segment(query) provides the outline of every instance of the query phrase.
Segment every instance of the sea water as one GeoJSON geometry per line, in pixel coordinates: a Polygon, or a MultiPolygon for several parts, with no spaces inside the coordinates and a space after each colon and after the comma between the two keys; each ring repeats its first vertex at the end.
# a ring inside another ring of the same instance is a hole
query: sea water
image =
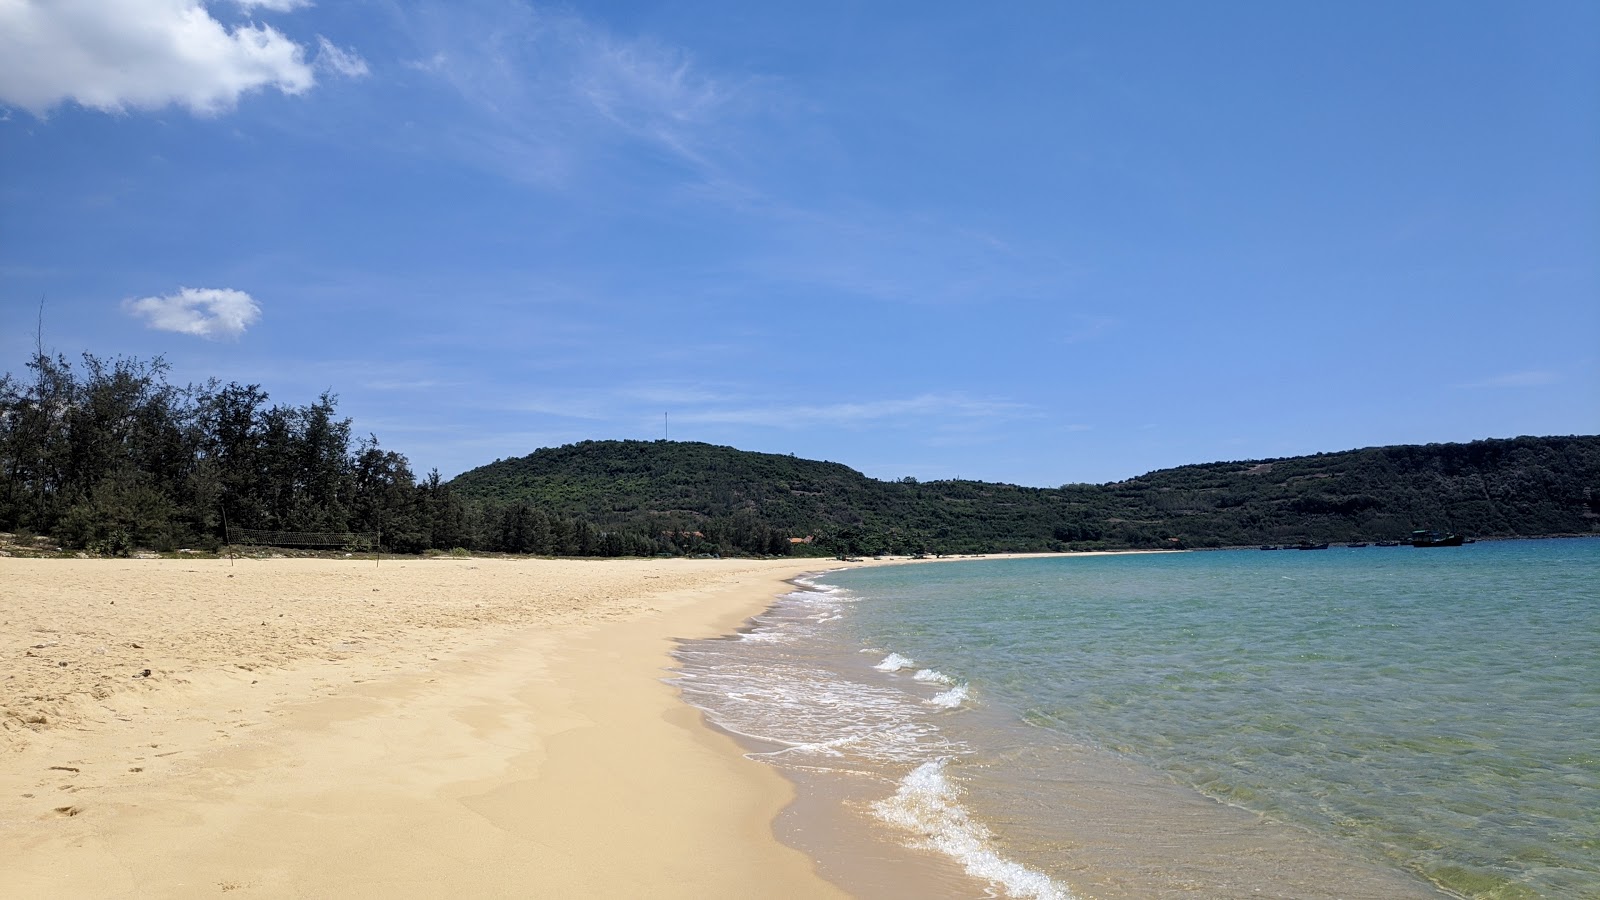
{"type": "MultiPolygon", "coordinates": [[[[678,653],[682,691],[717,724],[752,741],[753,753],[812,787],[833,785],[834,820],[962,869],[971,881],[948,893],[1005,897],[1600,897],[1600,538],[1480,543],[1458,548],[1337,548],[1321,551],[1240,551],[984,560],[826,572],[807,579],[737,636],[683,644],[678,653]]],[[[894,895],[881,884],[849,884],[860,895],[894,895]]]]}

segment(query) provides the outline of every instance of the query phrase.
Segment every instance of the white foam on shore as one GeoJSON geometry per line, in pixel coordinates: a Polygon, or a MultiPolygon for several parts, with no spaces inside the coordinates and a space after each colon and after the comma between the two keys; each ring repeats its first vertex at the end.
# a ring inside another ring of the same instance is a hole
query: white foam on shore
{"type": "Polygon", "coordinates": [[[1074,895],[1044,874],[1001,856],[992,846],[988,828],[972,820],[960,802],[960,789],[945,773],[948,757],[919,765],[901,780],[894,796],[874,803],[873,811],[882,821],[922,836],[911,841],[912,846],[943,853],[961,864],[967,873],[997,885],[1007,896],[1021,900],[1074,900],[1074,895]]]}
{"type": "MultiPolygon", "coordinates": [[[[810,624],[823,624],[843,619],[843,605],[854,602],[854,596],[842,589],[825,586],[813,586],[802,581],[808,588],[780,596],[780,601],[806,611],[804,621],[810,624]]],[[[796,639],[796,621],[762,615],[755,618],[755,627],[736,633],[735,639],[755,643],[784,643],[796,639]]]]}
{"type": "MultiPolygon", "coordinates": [[[[903,690],[842,680],[805,660],[784,660],[781,655],[744,658],[723,653],[719,642],[707,642],[694,649],[679,650],[679,658],[686,664],[676,680],[686,699],[705,710],[714,722],[728,731],[777,746],[775,750],[758,754],[787,764],[810,765],[850,757],[888,763],[912,763],[959,750],[918,707],[918,703],[903,690]]],[[[774,648],[790,646],[779,642],[774,648]]]]}
{"type": "Polygon", "coordinates": [[[940,693],[923,702],[927,705],[948,709],[952,709],[961,706],[968,698],[968,687],[964,683],[955,686],[948,690],[940,693]]]}
{"type": "Polygon", "coordinates": [[[880,663],[873,667],[877,670],[890,673],[913,667],[916,661],[895,652],[890,652],[880,663]]]}
{"type": "Polygon", "coordinates": [[[912,847],[936,850],[959,862],[971,876],[991,883],[987,896],[1053,900],[1074,900],[1048,877],[999,856],[984,825],[970,820],[957,797],[958,788],[943,776],[944,762],[972,751],[937,725],[950,711],[970,702],[968,684],[886,647],[858,649],[872,655],[853,663],[835,656],[825,643],[832,625],[858,598],[837,590],[801,590],[782,597],[778,607],[759,618],[740,641],[700,641],[677,651],[684,665],[676,682],[686,697],[721,728],[768,745],[747,755],[789,770],[857,777],[912,770],[893,797],[875,805],[878,818],[910,831],[899,838],[912,847]]]}
{"type": "Polygon", "coordinates": [[[758,630],[740,633],[738,639],[746,642],[767,643],[781,643],[789,640],[789,636],[781,632],[768,630],[767,631],[758,630]]]}

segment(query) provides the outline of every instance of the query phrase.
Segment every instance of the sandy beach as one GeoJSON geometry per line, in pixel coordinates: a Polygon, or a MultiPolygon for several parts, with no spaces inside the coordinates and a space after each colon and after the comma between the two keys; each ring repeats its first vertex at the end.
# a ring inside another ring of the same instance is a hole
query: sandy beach
{"type": "Polygon", "coordinates": [[[674,639],[724,634],[767,606],[793,576],[837,564],[825,561],[400,559],[396,560],[0,560],[0,740],[0,896],[147,897],[510,897],[624,897],[844,896],[814,873],[812,861],[774,839],[771,821],[794,793],[789,783],[704,724],[665,681],[674,639]]]}

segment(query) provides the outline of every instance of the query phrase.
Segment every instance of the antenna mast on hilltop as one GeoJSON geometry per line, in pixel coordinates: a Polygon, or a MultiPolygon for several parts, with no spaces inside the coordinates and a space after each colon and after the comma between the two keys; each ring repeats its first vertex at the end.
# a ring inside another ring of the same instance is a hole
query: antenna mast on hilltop
{"type": "Polygon", "coordinates": [[[668,418],[668,413],[664,411],[663,417],[664,425],[664,440],[670,440],[670,434],[668,418]]]}

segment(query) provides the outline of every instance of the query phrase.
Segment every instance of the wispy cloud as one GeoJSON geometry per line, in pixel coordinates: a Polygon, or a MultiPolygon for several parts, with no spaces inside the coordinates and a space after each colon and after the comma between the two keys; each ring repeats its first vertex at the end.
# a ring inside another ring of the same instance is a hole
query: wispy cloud
{"type": "Polygon", "coordinates": [[[816,288],[815,294],[925,306],[1060,301],[1082,280],[1079,266],[1061,256],[1059,247],[1020,241],[938,214],[879,207],[796,192],[784,166],[815,166],[786,141],[827,143],[828,121],[774,76],[708,67],[686,49],[645,34],[622,34],[572,12],[524,3],[490,1],[470,5],[429,3],[396,12],[415,49],[409,66],[424,87],[442,92],[443,103],[418,104],[419,116],[444,108],[449,127],[418,121],[397,144],[458,159],[520,183],[554,191],[583,187],[597,215],[610,214],[618,196],[593,182],[628,182],[626,208],[687,210],[734,229],[745,245],[718,260],[730,284],[751,278],[762,287],[816,288]]]}
{"type": "MultiPolygon", "coordinates": [[[[131,108],[151,110],[175,104],[200,115],[215,115],[232,109],[244,94],[269,87],[294,96],[314,87],[315,78],[303,47],[269,25],[252,23],[230,27],[215,19],[201,0],[124,0],[116,3],[62,0],[53,3],[0,2],[0,102],[20,107],[40,116],[66,101],[115,114],[131,108]]],[[[257,0],[253,5],[284,11],[296,5],[282,0],[257,0]]]]}
{"type": "Polygon", "coordinates": [[[1547,370],[1527,370],[1498,375],[1478,381],[1460,384],[1459,387],[1471,389],[1498,389],[1539,387],[1558,383],[1563,379],[1558,373],[1547,370]]]}
{"type": "MultiPolygon", "coordinates": [[[[763,222],[770,237],[767,247],[744,256],[739,262],[744,274],[764,281],[812,286],[826,292],[866,300],[930,307],[981,303],[991,308],[1021,301],[1067,301],[1082,280],[1081,267],[1060,255],[1059,250],[1006,239],[933,214],[912,214],[857,205],[834,209],[807,206],[804,197],[793,202],[752,204],[749,217],[763,222]]],[[[1082,317],[1085,329],[1099,320],[1082,317]]]]}
{"type": "Polygon", "coordinates": [[[593,421],[603,421],[619,415],[614,392],[581,390],[517,391],[491,404],[496,408],[509,412],[593,421]]]}
{"type": "Polygon", "coordinates": [[[260,318],[260,307],[250,295],[240,290],[183,287],[176,294],[124,300],[122,308],[130,314],[145,320],[148,326],[155,329],[193,335],[208,339],[237,338],[260,318]]]}
{"type": "Polygon", "coordinates": [[[365,388],[377,391],[389,391],[412,392],[431,390],[441,388],[458,387],[460,383],[428,379],[413,379],[411,380],[381,380],[369,381],[363,384],[365,388]]]}
{"type": "Polygon", "coordinates": [[[1097,315],[1077,315],[1070,318],[1072,323],[1059,339],[1064,343],[1074,344],[1091,342],[1113,331],[1121,325],[1120,320],[1114,317],[1097,315]]]}
{"type": "Polygon", "coordinates": [[[247,10],[260,9],[277,12],[286,12],[313,5],[311,0],[232,0],[235,4],[247,10]]]}
{"type": "Polygon", "coordinates": [[[822,426],[855,426],[907,419],[925,419],[994,420],[1030,417],[1036,414],[1030,407],[1015,402],[970,397],[960,394],[924,394],[913,397],[816,405],[760,405],[691,410],[678,413],[679,420],[697,424],[749,425],[780,428],[806,428],[822,426]]]}
{"type": "Polygon", "coordinates": [[[465,105],[465,132],[453,147],[519,180],[561,186],[590,159],[617,145],[644,144],[690,166],[705,166],[706,129],[714,124],[733,91],[703,70],[688,52],[647,38],[622,36],[569,12],[539,9],[523,3],[499,3],[470,7],[434,3],[402,13],[419,51],[410,67],[456,94],[465,105]]]}
{"type": "Polygon", "coordinates": [[[627,133],[667,149],[686,159],[703,162],[696,146],[699,128],[711,119],[726,98],[723,86],[696,71],[691,59],[685,52],[644,41],[624,41],[589,28],[575,28],[572,40],[580,49],[576,88],[596,112],[627,133]]]}
{"type": "Polygon", "coordinates": [[[331,42],[328,38],[319,35],[316,63],[319,67],[349,78],[358,78],[367,76],[370,72],[366,62],[355,50],[341,48],[331,42]]]}
{"type": "Polygon", "coordinates": [[[659,422],[664,410],[673,424],[748,426],[781,429],[916,424],[930,432],[963,430],[987,423],[1040,417],[1040,411],[1030,405],[1004,399],[949,392],[821,404],[765,402],[734,386],[685,382],[652,382],[592,388],[565,386],[559,389],[515,389],[496,396],[477,398],[479,408],[514,414],[526,414],[633,425],[646,420],[659,422]]]}

